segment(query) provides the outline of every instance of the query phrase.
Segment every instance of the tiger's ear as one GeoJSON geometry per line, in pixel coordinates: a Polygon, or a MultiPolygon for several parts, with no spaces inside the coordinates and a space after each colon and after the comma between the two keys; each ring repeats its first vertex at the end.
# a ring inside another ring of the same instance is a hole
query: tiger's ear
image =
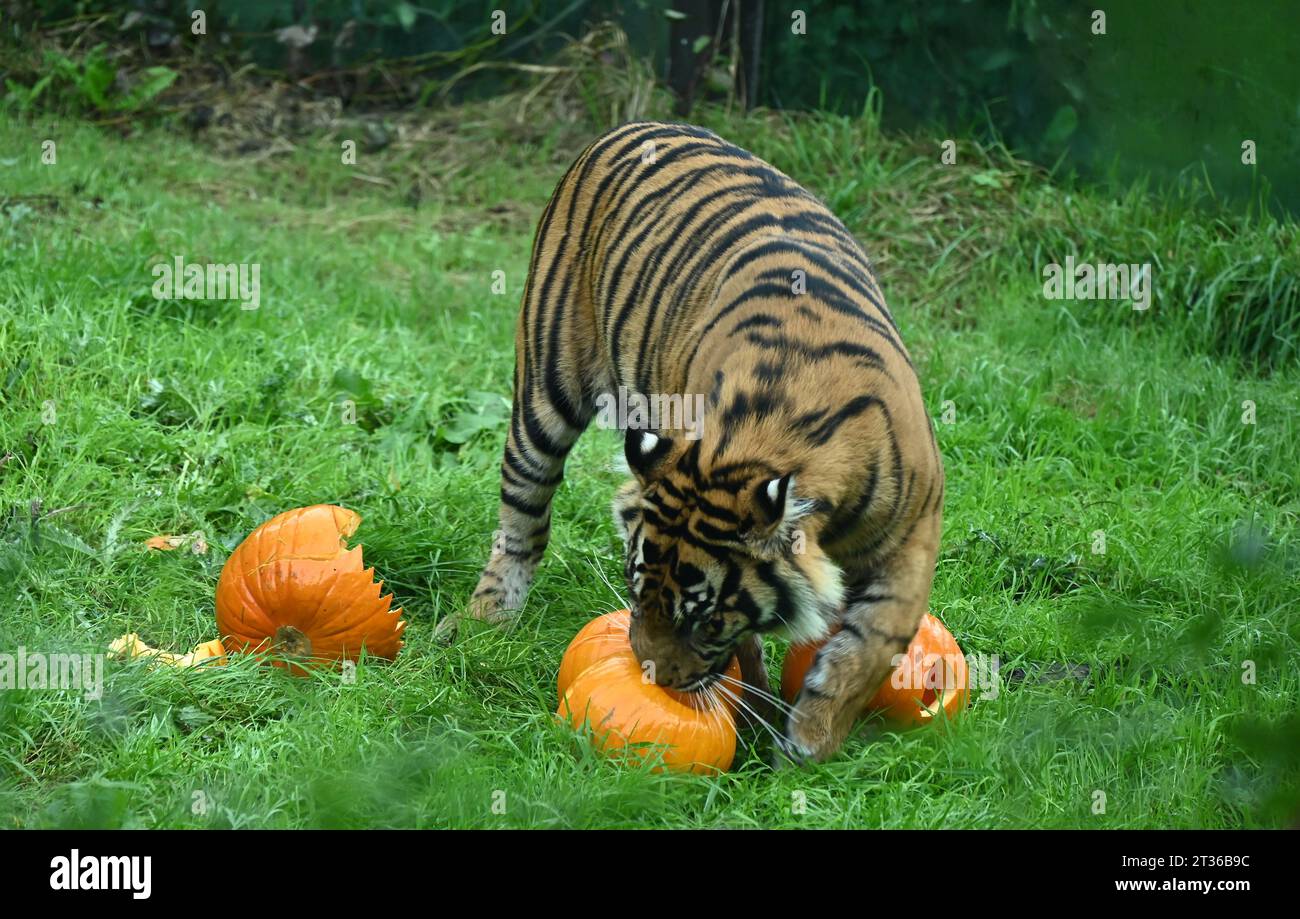
{"type": "Polygon", "coordinates": [[[648,430],[628,428],[625,437],[625,455],[629,468],[638,475],[643,477],[648,476],[655,467],[668,453],[672,445],[669,439],[648,430]]]}
{"type": "Polygon", "coordinates": [[[791,489],[794,480],[792,472],[788,474],[759,483],[756,491],[754,503],[755,512],[760,526],[769,527],[782,522],[787,515],[788,508],[787,499],[792,498],[791,489]]]}
{"type": "Polygon", "coordinates": [[[782,476],[759,481],[755,487],[749,511],[754,525],[742,527],[739,535],[749,544],[751,551],[763,558],[789,551],[799,522],[816,509],[817,501],[798,497],[796,491],[796,480],[793,472],[782,476]]]}

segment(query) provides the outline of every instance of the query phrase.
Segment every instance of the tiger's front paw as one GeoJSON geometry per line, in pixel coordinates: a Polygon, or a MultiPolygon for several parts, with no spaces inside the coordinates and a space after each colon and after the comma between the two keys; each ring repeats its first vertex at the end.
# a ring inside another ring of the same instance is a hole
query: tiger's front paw
{"type": "Polygon", "coordinates": [[[481,623],[491,626],[504,626],[514,621],[522,604],[522,592],[517,596],[513,593],[509,594],[502,589],[502,582],[486,572],[462,613],[445,616],[435,628],[435,639],[445,643],[453,642],[469,623],[481,623]]]}
{"type": "Polygon", "coordinates": [[[802,765],[808,762],[820,762],[832,757],[838,750],[852,725],[852,718],[844,719],[841,706],[830,698],[812,696],[803,692],[790,715],[785,734],[776,744],[776,766],[802,765]]]}
{"type": "Polygon", "coordinates": [[[494,546],[492,558],[484,569],[465,611],[465,617],[476,621],[499,625],[513,621],[522,607],[532,580],[533,565],[509,553],[499,539],[494,546]]]}
{"type": "Polygon", "coordinates": [[[812,759],[811,752],[787,735],[777,737],[774,741],[771,762],[772,767],[778,770],[791,767],[800,767],[812,759]]]}
{"type": "Polygon", "coordinates": [[[484,590],[481,585],[467,605],[464,618],[493,625],[500,625],[512,621],[518,613],[519,600],[512,601],[497,590],[484,590]]]}

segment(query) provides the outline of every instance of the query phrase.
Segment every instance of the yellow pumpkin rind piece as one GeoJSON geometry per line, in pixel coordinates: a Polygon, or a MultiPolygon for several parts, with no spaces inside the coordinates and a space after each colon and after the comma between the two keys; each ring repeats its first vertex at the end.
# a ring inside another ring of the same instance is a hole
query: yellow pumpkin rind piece
{"type": "Polygon", "coordinates": [[[221,665],[226,663],[224,646],[219,638],[200,644],[192,651],[183,655],[154,648],[141,640],[137,633],[128,633],[110,643],[108,651],[112,656],[126,658],[149,657],[152,664],[162,664],[178,667],[192,667],[200,664],[221,665]]]}

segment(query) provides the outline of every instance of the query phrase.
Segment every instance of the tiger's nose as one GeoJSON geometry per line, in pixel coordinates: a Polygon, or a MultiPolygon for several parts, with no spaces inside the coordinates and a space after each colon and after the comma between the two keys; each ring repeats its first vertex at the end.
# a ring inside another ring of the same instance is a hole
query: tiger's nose
{"type": "Polygon", "coordinates": [[[670,688],[678,688],[683,681],[683,673],[681,668],[674,664],[669,664],[662,666],[656,666],[654,671],[655,681],[658,685],[670,688]]]}
{"type": "Polygon", "coordinates": [[[644,676],[652,678],[657,685],[674,689],[682,680],[684,675],[681,667],[673,663],[664,661],[652,655],[646,656],[638,655],[644,676]]]}
{"type": "Polygon", "coordinates": [[[632,649],[641,666],[643,675],[652,679],[657,685],[673,688],[685,677],[682,668],[677,664],[665,659],[663,655],[656,652],[652,642],[646,639],[643,632],[633,628],[630,636],[632,649]]]}

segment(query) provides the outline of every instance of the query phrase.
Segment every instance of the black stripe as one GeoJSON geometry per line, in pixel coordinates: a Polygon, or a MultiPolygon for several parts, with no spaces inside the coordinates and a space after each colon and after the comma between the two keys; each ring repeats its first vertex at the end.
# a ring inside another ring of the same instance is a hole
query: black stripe
{"type": "Polygon", "coordinates": [[[828,545],[840,540],[858,524],[874,498],[879,480],[879,463],[873,461],[866,488],[848,511],[843,513],[836,511],[819,534],[819,542],[823,545],[828,545]]]}
{"type": "Polygon", "coordinates": [[[855,398],[831,415],[811,421],[807,424],[796,423],[796,427],[805,428],[804,433],[814,445],[824,445],[845,422],[874,407],[881,408],[888,420],[888,411],[884,403],[880,398],[870,395],[863,395],[855,398]]]}
{"type": "MultiPolygon", "coordinates": [[[[700,509],[705,511],[714,517],[724,522],[734,524],[739,522],[739,517],[732,511],[717,505],[709,501],[701,494],[697,494],[695,498],[696,503],[700,509]]],[[[724,489],[722,490],[728,490],[735,494],[738,490],[724,489]]]]}
{"type": "Polygon", "coordinates": [[[751,343],[767,350],[779,350],[812,362],[819,362],[833,356],[857,358],[860,362],[893,380],[881,355],[872,348],[857,342],[842,340],[816,345],[811,344],[783,335],[766,336],[752,331],[745,339],[751,343]]]}
{"type": "Polygon", "coordinates": [[[530,517],[537,518],[545,516],[549,510],[549,503],[544,505],[534,505],[513,496],[503,487],[501,491],[501,497],[502,503],[530,517]]]}
{"type": "Polygon", "coordinates": [[[512,412],[512,431],[518,446],[533,450],[556,459],[563,459],[571,448],[552,438],[532,412],[525,401],[517,401],[516,410],[512,412]]]}
{"type": "Polygon", "coordinates": [[[760,579],[771,588],[776,596],[776,608],[773,612],[784,625],[790,623],[797,613],[787,586],[776,574],[774,567],[771,562],[762,562],[756,567],[755,572],[760,579]]]}
{"type": "Polygon", "coordinates": [[[780,329],[784,324],[783,320],[770,314],[761,313],[752,315],[738,323],[729,331],[728,336],[733,337],[743,331],[760,327],[780,329]]]}
{"type": "Polygon", "coordinates": [[[847,633],[860,642],[865,642],[865,637],[859,629],[847,620],[841,621],[841,631],[847,633]]]}
{"type": "Polygon", "coordinates": [[[563,474],[551,476],[544,476],[534,472],[521,461],[510,448],[510,444],[508,442],[503,457],[506,465],[521,478],[536,485],[543,486],[558,486],[563,480],[563,474]]]}

